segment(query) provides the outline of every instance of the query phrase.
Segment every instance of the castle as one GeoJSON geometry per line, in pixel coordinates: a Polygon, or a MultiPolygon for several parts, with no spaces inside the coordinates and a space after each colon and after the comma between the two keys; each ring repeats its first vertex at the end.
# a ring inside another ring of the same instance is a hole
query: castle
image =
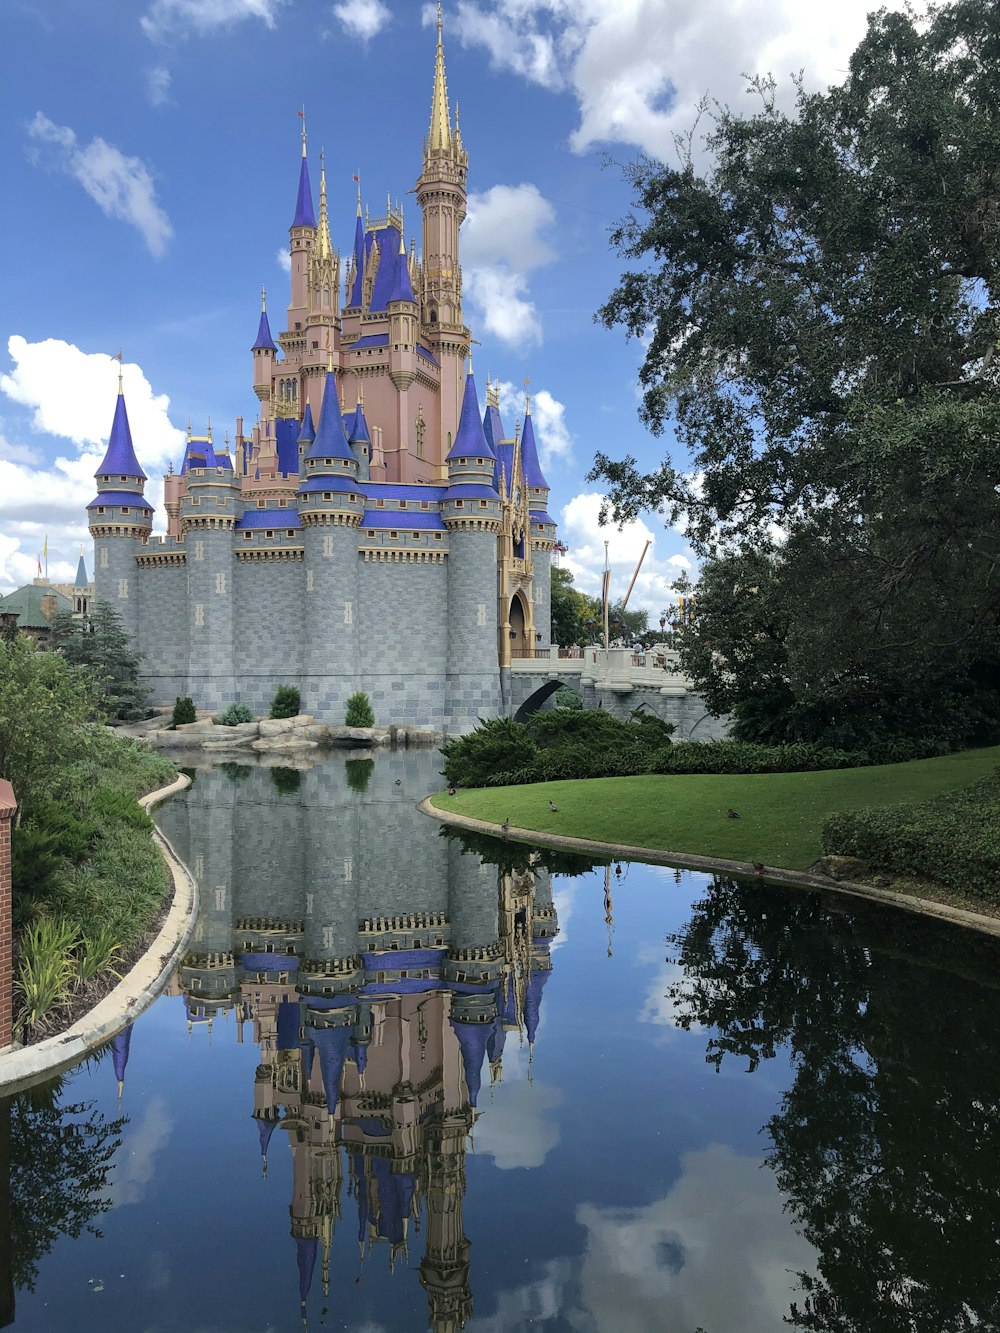
{"type": "Polygon", "coordinates": [[[379,724],[418,724],[457,734],[509,707],[511,663],[550,648],[550,559],[556,539],[528,401],[523,426],[508,437],[501,422],[498,387],[490,384],[482,416],[469,354],[472,337],[463,317],[459,233],[466,214],[468,155],[449,107],[439,7],[431,118],[415,193],[422,216],[422,257],[405,243],[401,208],[374,219],[362,213],[360,189],[353,247],[345,263],[331,242],[325,171],[321,164],[318,215],[314,207],[305,130],[290,241],[291,287],[285,329],[273,337],[264,298],[251,358],[259,415],[249,432],[238,418],[232,443],[190,433],[180,468],[165,479],[166,537],[152,537],[153,511],[133,445],[121,386],[88,523],[95,542],[95,599],[113,603],[143,656],[146,680],[158,704],[189,694],[199,707],[218,709],[236,700],[264,713],[280,683],[299,685],[303,710],[326,722],[343,722],[347,696],[360,688],[370,695],[379,724]]]}

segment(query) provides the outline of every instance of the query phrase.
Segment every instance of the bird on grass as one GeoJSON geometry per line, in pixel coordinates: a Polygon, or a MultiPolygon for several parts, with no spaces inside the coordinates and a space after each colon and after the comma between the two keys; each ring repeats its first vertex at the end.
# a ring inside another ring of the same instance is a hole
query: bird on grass
{"type": "Polygon", "coordinates": [[[456,789],[453,785],[448,787],[448,796],[452,796],[456,795],[456,789]]]}
{"type": "Polygon", "coordinates": [[[761,876],[764,872],[765,868],[764,863],[755,860],[751,864],[756,875],[761,876]]]}
{"type": "Polygon", "coordinates": [[[730,807],[726,811],[726,817],[729,819],[736,819],[740,818],[740,814],[730,807]]]}
{"type": "Polygon", "coordinates": [[[551,812],[558,812],[558,806],[556,805],[549,798],[548,802],[549,808],[551,812]]]}

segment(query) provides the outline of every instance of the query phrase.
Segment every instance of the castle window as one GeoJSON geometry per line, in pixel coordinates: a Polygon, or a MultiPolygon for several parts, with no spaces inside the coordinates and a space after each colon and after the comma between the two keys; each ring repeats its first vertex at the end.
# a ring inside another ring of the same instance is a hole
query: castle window
{"type": "Polygon", "coordinates": [[[252,531],[245,531],[243,534],[245,540],[252,540],[252,531]]]}
{"type": "Polygon", "coordinates": [[[454,503],[456,508],[464,508],[464,502],[460,500],[456,500],[454,503]]]}
{"type": "Polygon", "coordinates": [[[488,501],[484,499],[479,501],[480,508],[485,509],[488,507],[488,501]]]}
{"type": "Polygon", "coordinates": [[[374,539],[375,535],[375,531],[373,530],[369,530],[367,536],[368,534],[369,539],[374,539]]]}
{"type": "Polygon", "coordinates": [[[120,478],[122,482],[126,482],[128,479],[125,475],[121,475],[121,478],[120,478]]]}
{"type": "Polygon", "coordinates": [[[389,534],[391,539],[396,539],[398,536],[398,531],[392,530],[389,534]]]}
{"type": "Polygon", "coordinates": [[[295,330],[300,330],[301,328],[301,323],[300,321],[296,321],[294,325],[295,330]]]}
{"type": "Polygon", "coordinates": [[[283,508],[287,507],[287,499],[281,498],[278,503],[279,503],[279,507],[283,508]]]}
{"type": "Polygon", "coordinates": [[[415,540],[419,540],[420,536],[420,532],[416,531],[412,533],[412,535],[415,540]]]}
{"type": "Polygon", "coordinates": [[[349,496],[349,503],[355,503],[358,497],[354,494],[352,492],[349,496]]]}
{"type": "Polygon", "coordinates": [[[385,505],[384,499],[380,498],[376,500],[376,508],[384,508],[384,503],[385,505]]]}
{"type": "Polygon", "coordinates": [[[312,342],[312,350],[319,350],[319,343],[317,339],[312,342]]]}
{"type": "Polygon", "coordinates": [[[265,530],[265,539],[273,539],[274,535],[273,530],[265,530]]]}
{"type": "Polygon", "coordinates": [[[192,506],[200,506],[200,497],[192,497],[191,502],[192,506]]]}
{"type": "Polygon", "coordinates": [[[287,530],[286,534],[288,538],[292,538],[294,534],[294,530],[292,529],[288,529],[290,530],[287,530]]]}
{"type": "Polygon", "coordinates": [[[122,515],[128,514],[130,511],[129,507],[122,507],[121,511],[122,515]]]}
{"type": "Polygon", "coordinates": [[[442,541],[442,534],[438,533],[434,533],[434,539],[438,541],[442,541]]]}
{"type": "Polygon", "coordinates": [[[404,511],[407,507],[407,500],[399,500],[399,508],[404,511]]]}
{"type": "Polygon", "coordinates": [[[421,510],[429,510],[429,503],[426,501],[421,501],[420,506],[421,510]]]}
{"type": "Polygon", "coordinates": [[[257,499],[257,507],[260,509],[264,509],[266,506],[266,501],[262,499],[257,499]]]}
{"type": "Polygon", "coordinates": [[[332,493],[326,491],[323,495],[324,500],[332,500],[332,493]]]}
{"type": "Polygon", "coordinates": [[[102,516],[105,512],[105,509],[102,505],[97,508],[97,513],[102,516]]]}

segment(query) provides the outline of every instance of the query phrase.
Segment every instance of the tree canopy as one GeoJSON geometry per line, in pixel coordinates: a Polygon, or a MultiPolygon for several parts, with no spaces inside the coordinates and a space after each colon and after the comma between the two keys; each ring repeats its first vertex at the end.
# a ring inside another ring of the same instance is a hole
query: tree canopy
{"type": "MultiPolygon", "coordinates": [[[[575,588],[572,573],[564,567],[553,566],[551,570],[551,631],[552,641],[562,647],[599,642],[603,635],[602,605],[599,599],[588,595],[575,588]]],[[[648,634],[648,613],[640,608],[622,607],[620,600],[609,608],[609,626],[612,637],[622,637],[632,641],[648,634]]]]}
{"type": "Polygon", "coordinates": [[[842,84],[817,94],[796,85],[794,113],[783,112],[773,80],[754,80],[752,115],[709,107],[708,167],[700,171],[690,154],[674,168],[644,158],[629,168],[637,208],[612,234],[624,257],[641,265],[625,273],[598,317],[650,340],[641,371],[643,420],[655,434],[671,428],[684,456],[644,472],[633,458],[597,457],[593,477],[610,483],[609,507],[619,522],[649,508],[686,522],[688,537],[706,563],[694,626],[685,636],[685,663],[717,712],[735,710],[747,736],[762,717],[789,736],[847,742],[873,730],[911,732],[941,722],[954,742],[993,738],[1000,727],[1000,436],[998,290],[1000,243],[1000,25],[991,0],[957,0],[920,21],[908,13],[875,13],[842,84]]]}
{"type": "Polygon", "coordinates": [[[149,691],[139,680],[138,672],[141,659],[122,623],[120,615],[107,602],[97,602],[87,617],[80,620],[68,612],[61,612],[55,617],[52,628],[52,647],[60,652],[67,662],[82,669],[90,677],[107,716],[115,720],[130,720],[146,716],[149,691]]]}

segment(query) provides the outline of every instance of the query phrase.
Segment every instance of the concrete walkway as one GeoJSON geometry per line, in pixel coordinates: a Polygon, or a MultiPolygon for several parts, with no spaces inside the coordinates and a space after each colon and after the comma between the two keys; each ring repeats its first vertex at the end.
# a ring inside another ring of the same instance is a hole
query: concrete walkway
{"type": "MultiPolygon", "coordinates": [[[[173,885],[173,902],[160,930],[150,947],[118,985],[72,1026],[60,1034],[25,1047],[11,1049],[0,1056],[0,1094],[5,1096],[69,1068],[134,1020],[156,999],[177,967],[191,937],[197,915],[198,895],[196,881],[162,833],[154,828],[153,837],[169,869],[173,885]]],[[[190,778],[180,774],[174,782],[140,799],[139,804],[149,812],[157,804],[190,786],[190,778]]]]}
{"type": "Polygon", "coordinates": [[[433,803],[433,793],[417,804],[421,812],[447,825],[512,841],[556,848],[591,855],[602,860],[625,860],[730,875],[770,884],[799,887],[858,898],[906,910],[1000,937],[1000,919],[926,899],[816,874],[770,866],[758,878],[751,863],[708,858],[690,854],[571,837],[510,826],[505,835],[499,825],[438,809],[433,803]]]}

